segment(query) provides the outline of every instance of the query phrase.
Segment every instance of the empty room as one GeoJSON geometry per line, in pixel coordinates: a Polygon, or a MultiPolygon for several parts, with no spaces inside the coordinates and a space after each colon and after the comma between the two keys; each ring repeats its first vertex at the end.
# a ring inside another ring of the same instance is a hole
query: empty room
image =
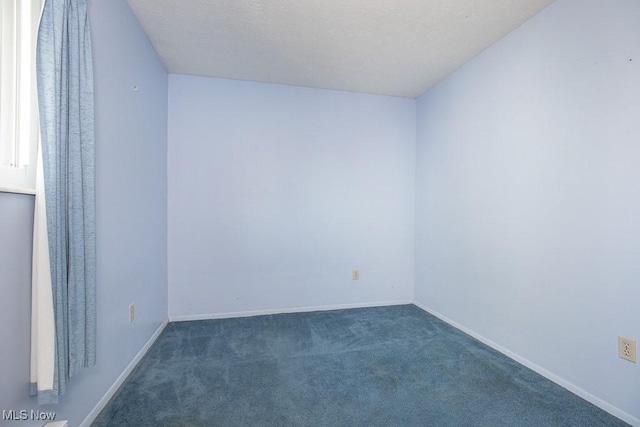
{"type": "Polygon", "coordinates": [[[2,0],[0,37],[0,341],[0,425],[34,427],[197,426],[640,426],[640,368],[637,362],[640,315],[640,4],[638,0],[401,0],[396,2],[260,0],[2,0]]]}

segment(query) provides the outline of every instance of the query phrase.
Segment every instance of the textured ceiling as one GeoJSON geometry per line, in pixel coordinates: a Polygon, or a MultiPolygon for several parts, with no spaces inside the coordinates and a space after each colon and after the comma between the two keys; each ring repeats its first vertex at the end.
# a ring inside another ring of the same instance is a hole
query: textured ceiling
{"type": "Polygon", "coordinates": [[[551,0],[217,0],[128,0],[169,72],[205,76],[408,97],[416,98],[438,81],[554,1],[551,0]]]}

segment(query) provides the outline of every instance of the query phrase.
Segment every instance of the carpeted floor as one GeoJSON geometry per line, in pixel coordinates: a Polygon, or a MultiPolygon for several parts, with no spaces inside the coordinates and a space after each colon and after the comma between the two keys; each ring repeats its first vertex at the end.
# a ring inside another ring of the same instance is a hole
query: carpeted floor
{"type": "Polygon", "coordinates": [[[261,316],[246,318],[170,323],[138,366],[94,423],[93,427],[112,426],[402,426],[622,426],[626,424],[566,390],[412,305],[261,316]]]}

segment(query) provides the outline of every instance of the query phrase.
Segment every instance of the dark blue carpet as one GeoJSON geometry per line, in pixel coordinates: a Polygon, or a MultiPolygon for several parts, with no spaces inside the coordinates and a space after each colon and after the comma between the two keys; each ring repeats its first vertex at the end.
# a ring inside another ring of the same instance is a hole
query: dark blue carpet
{"type": "Polygon", "coordinates": [[[412,305],[262,316],[246,318],[170,323],[148,353],[92,426],[461,426],[622,426],[626,424],[566,390],[412,305]]]}

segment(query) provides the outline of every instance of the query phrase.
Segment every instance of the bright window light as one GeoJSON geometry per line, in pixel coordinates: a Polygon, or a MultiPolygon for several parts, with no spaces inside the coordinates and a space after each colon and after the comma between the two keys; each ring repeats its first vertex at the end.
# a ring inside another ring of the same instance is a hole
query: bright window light
{"type": "Polygon", "coordinates": [[[38,27],[42,6],[42,0],[1,0],[0,5],[0,191],[24,193],[34,193],[35,187],[36,152],[39,135],[35,63],[35,53],[38,27]]]}

